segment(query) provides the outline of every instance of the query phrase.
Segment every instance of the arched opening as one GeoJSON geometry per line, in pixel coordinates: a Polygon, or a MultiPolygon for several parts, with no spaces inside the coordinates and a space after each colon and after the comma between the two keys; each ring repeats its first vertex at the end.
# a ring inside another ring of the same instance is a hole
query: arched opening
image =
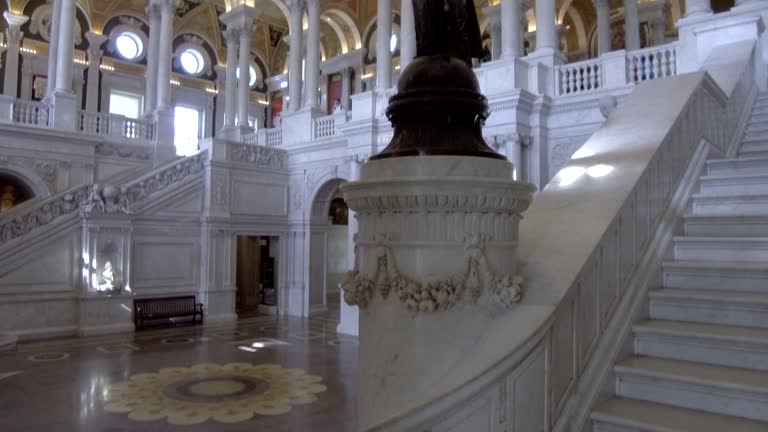
{"type": "Polygon", "coordinates": [[[7,173],[0,173],[0,212],[6,211],[34,197],[35,195],[34,191],[23,181],[17,177],[7,173]]]}
{"type": "Polygon", "coordinates": [[[309,265],[309,297],[310,313],[323,312],[327,311],[334,317],[338,316],[341,295],[339,286],[345,272],[349,270],[350,256],[349,228],[348,226],[349,210],[339,190],[340,186],[347,182],[337,178],[328,181],[318,191],[313,202],[310,223],[309,250],[310,254],[309,265]]]}

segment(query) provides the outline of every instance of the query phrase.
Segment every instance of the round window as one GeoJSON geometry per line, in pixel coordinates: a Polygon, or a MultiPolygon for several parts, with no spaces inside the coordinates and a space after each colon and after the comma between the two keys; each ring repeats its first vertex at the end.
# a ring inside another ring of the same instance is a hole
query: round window
{"type": "MultiPolygon", "coordinates": [[[[256,84],[257,79],[257,75],[255,70],[252,65],[249,68],[249,86],[252,87],[256,84]]],[[[240,72],[239,66],[236,70],[236,76],[239,80],[240,72]]]]}
{"type": "Polygon", "coordinates": [[[130,32],[123,32],[115,39],[115,47],[120,55],[127,60],[135,60],[140,57],[143,51],[143,44],[141,39],[137,34],[130,32]]]}
{"type": "Polygon", "coordinates": [[[203,70],[205,66],[205,62],[201,53],[194,49],[189,48],[183,51],[180,55],[180,63],[183,70],[192,75],[196,75],[200,74],[203,70]]]}

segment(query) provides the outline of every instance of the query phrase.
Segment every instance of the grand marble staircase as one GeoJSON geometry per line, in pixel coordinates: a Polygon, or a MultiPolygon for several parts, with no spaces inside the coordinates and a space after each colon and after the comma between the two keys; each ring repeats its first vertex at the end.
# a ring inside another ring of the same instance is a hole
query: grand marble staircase
{"type": "Polygon", "coordinates": [[[615,396],[598,406],[592,413],[593,431],[598,432],[747,432],[768,431],[768,93],[758,96],[737,158],[710,161],[699,181],[698,191],[693,195],[684,219],[684,235],[674,238],[669,260],[663,264],[663,288],[648,292],[649,319],[633,326],[633,355],[614,364],[615,396]]]}

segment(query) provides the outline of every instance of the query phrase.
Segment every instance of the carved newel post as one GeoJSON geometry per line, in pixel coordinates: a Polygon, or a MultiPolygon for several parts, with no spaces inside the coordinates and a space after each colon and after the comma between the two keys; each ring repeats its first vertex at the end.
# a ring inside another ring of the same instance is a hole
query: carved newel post
{"type": "Polygon", "coordinates": [[[489,324],[503,315],[515,312],[515,305],[525,297],[525,281],[518,275],[516,253],[519,220],[532,199],[533,185],[513,181],[513,165],[483,142],[481,130],[489,110],[469,63],[481,49],[473,1],[416,0],[413,5],[417,24],[418,56],[404,71],[398,84],[398,93],[391,100],[386,114],[394,126],[394,136],[388,147],[362,166],[360,180],[341,187],[346,203],[356,212],[359,228],[355,246],[356,264],[342,284],[346,303],[360,307],[359,430],[420,430],[423,408],[475,377],[473,368],[491,366],[466,364],[465,358],[489,324]]]}

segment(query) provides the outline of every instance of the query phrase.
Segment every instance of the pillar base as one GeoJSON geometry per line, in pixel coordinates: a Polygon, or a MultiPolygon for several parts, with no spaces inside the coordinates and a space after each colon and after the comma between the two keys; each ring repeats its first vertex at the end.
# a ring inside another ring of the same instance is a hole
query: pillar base
{"type": "Polygon", "coordinates": [[[426,403],[452,390],[446,387],[465,380],[459,371],[468,369],[463,362],[467,348],[473,345],[492,321],[508,313],[515,313],[515,306],[524,296],[524,283],[517,277],[516,249],[520,216],[530,202],[534,186],[512,180],[512,164],[504,160],[480,157],[443,156],[389,158],[371,161],[362,167],[361,180],[341,186],[345,200],[358,217],[359,229],[355,248],[356,264],[342,282],[344,301],[359,306],[360,329],[359,430],[368,430],[426,403]]]}
{"type": "Polygon", "coordinates": [[[174,119],[172,111],[168,109],[158,109],[154,114],[154,118],[156,130],[155,135],[155,143],[154,165],[158,166],[177,158],[174,140],[175,131],[174,126],[174,119]]]}
{"type": "Polygon", "coordinates": [[[50,126],[58,129],[71,130],[75,130],[77,125],[77,116],[79,111],[79,107],[77,103],[77,98],[76,93],[64,91],[55,91],[51,99],[51,106],[52,114],[50,118],[51,123],[50,126]]]}

